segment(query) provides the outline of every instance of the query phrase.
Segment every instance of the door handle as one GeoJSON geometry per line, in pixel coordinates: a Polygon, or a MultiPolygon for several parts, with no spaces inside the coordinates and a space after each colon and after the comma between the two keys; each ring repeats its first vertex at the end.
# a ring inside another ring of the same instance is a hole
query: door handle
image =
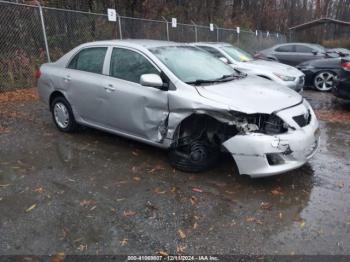
{"type": "Polygon", "coordinates": [[[72,78],[68,75],[67,75],[64,77],[63,78],[65,82],[69,82],[71,79],[72,78]]]}
{"type": "Polygon", "coordinates": [[[111,84],[110,84],[106,86],[105,89],[107,92],[113,92],[117,89],[111,84]]]}

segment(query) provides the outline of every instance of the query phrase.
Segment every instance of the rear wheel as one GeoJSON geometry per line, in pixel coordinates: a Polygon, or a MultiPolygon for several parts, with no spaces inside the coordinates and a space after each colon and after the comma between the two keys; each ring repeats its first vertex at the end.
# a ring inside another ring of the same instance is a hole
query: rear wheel
{"type": "Polygon", "coordinates": [[[72,132],[76,130],[77,128],[77,124],[76,122],[69,103],[63,96],[55,97],[51,104],[51,107],[52,117],[55,124],[58,129],[63,132],[72,132]]]}
{"type": "Polygon", "coordinates": [[[170,164],[179,170],[186,172],[201,172],[206,170],[214,166],[218,162],[220,154],[220,151],[217,145],[214,145],[210,143],[206,136],[204,138],[198,139],[190,142],[188,145],[180,146],[174,148],[170,150],[169,154],[169,158],[170,164]]]}
{"type": "Polygon", "coordinates": [[[319,91],[325,92],[329,91],[333,88],[336,75],[335,73],[328,71],[322,71],[317,73],[314,79],[314,87],[319,91]]]}

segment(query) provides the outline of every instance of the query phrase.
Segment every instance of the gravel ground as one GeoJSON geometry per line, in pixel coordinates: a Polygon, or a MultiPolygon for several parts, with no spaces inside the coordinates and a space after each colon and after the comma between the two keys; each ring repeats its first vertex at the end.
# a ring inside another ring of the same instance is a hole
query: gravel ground
{"type": "Polygon", "coordinates": [[[311,102],[320,118],[322,137],[320,150],[310,162],[298,170],[270,178],[253,179],[235,174],[231,158],[223,158],[219,166],[213,170],[200,174],[190,174],[176,171],[169,166],[165,151],[116,136],[86,128],[75,134],[63,134],[55,128],[47,108],[33,97],[26,99],[9,98],[1,102],[0,111],[0,255],[92,254],[156,254],[160,252],[171,254],[247,254],[251,255],[272,254],[350,254],[350,149],[350,104],[336,100],[330,95],[306,90],[304,95],[311,102]]]}

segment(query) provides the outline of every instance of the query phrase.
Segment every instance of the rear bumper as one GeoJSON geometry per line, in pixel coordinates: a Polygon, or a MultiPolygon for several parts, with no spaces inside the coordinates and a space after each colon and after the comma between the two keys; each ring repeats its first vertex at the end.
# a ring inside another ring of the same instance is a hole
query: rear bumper
{"type": "Polygon", "coordinates": [[[319,144],[320,136],[318,120],[312,111],[312,121],[306,126],[296,130],[292,130],[287,133],[279,135],[269,135],[254,133],[238,135],[224,142],[223,145],[232,155],[238,167],[240,174],[245,174],[254,177],[262,177],[280,174],[300,167],[306,163],[317,151],[319,144]],[[270,156],[278,157],[279,163],[271,162],[270,156]]]}

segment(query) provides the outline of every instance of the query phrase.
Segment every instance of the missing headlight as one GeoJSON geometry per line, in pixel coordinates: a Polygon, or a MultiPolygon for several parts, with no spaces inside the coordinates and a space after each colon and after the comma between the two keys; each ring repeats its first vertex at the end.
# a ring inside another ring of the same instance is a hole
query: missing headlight
{"type": "Polygon", "coordinates": [[[235,118],[237,124],[243,131],[250,132],[258,132],[268,134],[280,134],[284,133],[288,131],[288,125],[281,119],[277,115],[261,114],[246,114],[235,111],[231,113],[235,118]]]}

